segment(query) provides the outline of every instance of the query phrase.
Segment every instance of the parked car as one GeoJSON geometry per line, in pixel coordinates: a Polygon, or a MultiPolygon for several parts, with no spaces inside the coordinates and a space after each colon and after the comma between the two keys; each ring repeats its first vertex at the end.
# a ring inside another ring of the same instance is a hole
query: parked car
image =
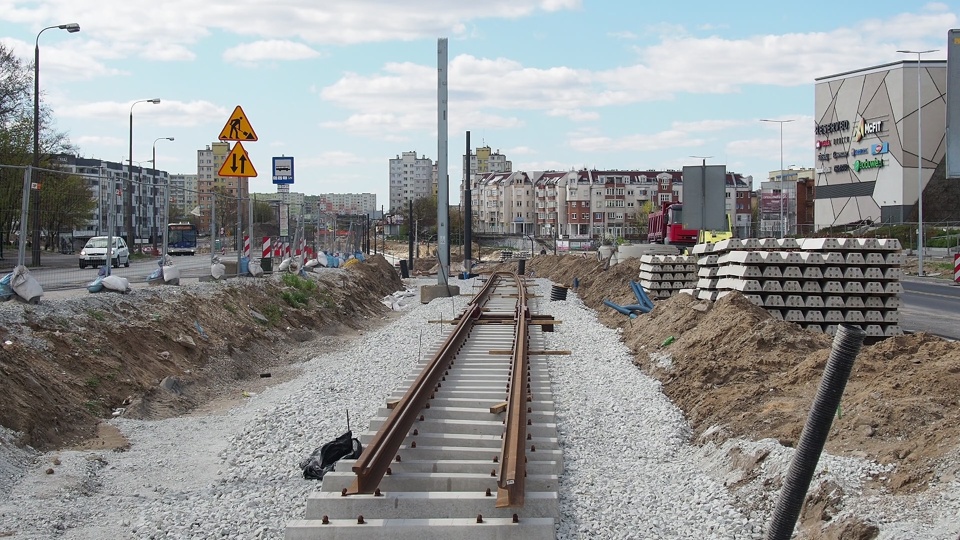
{"type": "MultiPolygon", "coordinates": [[[[84,247],[79,253],[79,268],[84,270],[87,266],[98,267],[104,265],[106,260],[107,242],[107,236],[99,236],[89,239],[84,247]]],[[[121,264],[125,267],[130,267],[129,250],[123,238],[119,237],[112,237],[113,244],[111,264],[114,268],[118,268],[121,264]]]]}

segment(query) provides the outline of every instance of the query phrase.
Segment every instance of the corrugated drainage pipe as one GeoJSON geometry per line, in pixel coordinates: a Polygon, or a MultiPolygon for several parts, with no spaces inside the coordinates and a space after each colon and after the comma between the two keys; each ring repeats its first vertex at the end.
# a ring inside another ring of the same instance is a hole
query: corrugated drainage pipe
{"type": "Polygon", "coordinates": [[[866,332],[858,327],[847,325],[839,325],[823,376],[806,423],[802,431],[794,458],[791,463],[770,524],[764,540],[789,540],[791,536],[830,429],[855,359],[863,343],[866,332]]]}
{"type": "Polygon", "coordinates": [[[567,287],[563,286],[553,285],[551,289],[551,295],[550,297],[551,301],[562,301],[566,300],[567,292],[567,287]]]}

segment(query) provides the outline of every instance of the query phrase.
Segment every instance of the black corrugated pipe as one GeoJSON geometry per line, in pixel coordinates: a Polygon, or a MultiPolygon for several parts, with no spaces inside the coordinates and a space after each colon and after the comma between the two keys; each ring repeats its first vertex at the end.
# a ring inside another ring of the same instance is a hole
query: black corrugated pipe
{"type": "Polygon", "coordinates": [[[859,352],[866,334],[860,327],[840,325],[835,336],[823,376],[806,423],[802,431],[794,458],[791,463],[771,521],[764,540],[789,540],[791,536],[830,429],[855,359],[859,352]]]}

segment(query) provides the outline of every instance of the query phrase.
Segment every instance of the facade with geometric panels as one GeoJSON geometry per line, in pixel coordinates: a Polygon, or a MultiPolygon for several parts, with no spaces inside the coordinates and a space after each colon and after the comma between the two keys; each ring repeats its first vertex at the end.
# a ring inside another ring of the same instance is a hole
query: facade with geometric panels
{"type": "Polygon", "coordinates": [[[890,223],[915,222],[920,182],[925,188],[945,154],[946,96],[946,61],[913,61],[891,63],[816,79],[815,96],[814,157],[816,176],[814,210],[814,221],[817,228],[868,221],[890,223]],[[922,180],[918,181],[918,145],[922,154],[920,162],[922,180]],[[918,139],[918,104],[921,116],[922,138],[918,139]],[[918,99],[918,71],[920,78],[920,99],[918,99]]]}

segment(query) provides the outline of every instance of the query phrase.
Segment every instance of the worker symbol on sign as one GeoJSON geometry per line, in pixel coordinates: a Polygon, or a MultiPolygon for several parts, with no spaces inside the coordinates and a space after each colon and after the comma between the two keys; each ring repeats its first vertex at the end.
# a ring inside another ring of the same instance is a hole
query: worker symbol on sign
{"type": "Polygon", "coordinates": [[[242,108],[237,106],[219,134],[219,140],[224,141],[257,141],[258,138],[242,108]]]}

